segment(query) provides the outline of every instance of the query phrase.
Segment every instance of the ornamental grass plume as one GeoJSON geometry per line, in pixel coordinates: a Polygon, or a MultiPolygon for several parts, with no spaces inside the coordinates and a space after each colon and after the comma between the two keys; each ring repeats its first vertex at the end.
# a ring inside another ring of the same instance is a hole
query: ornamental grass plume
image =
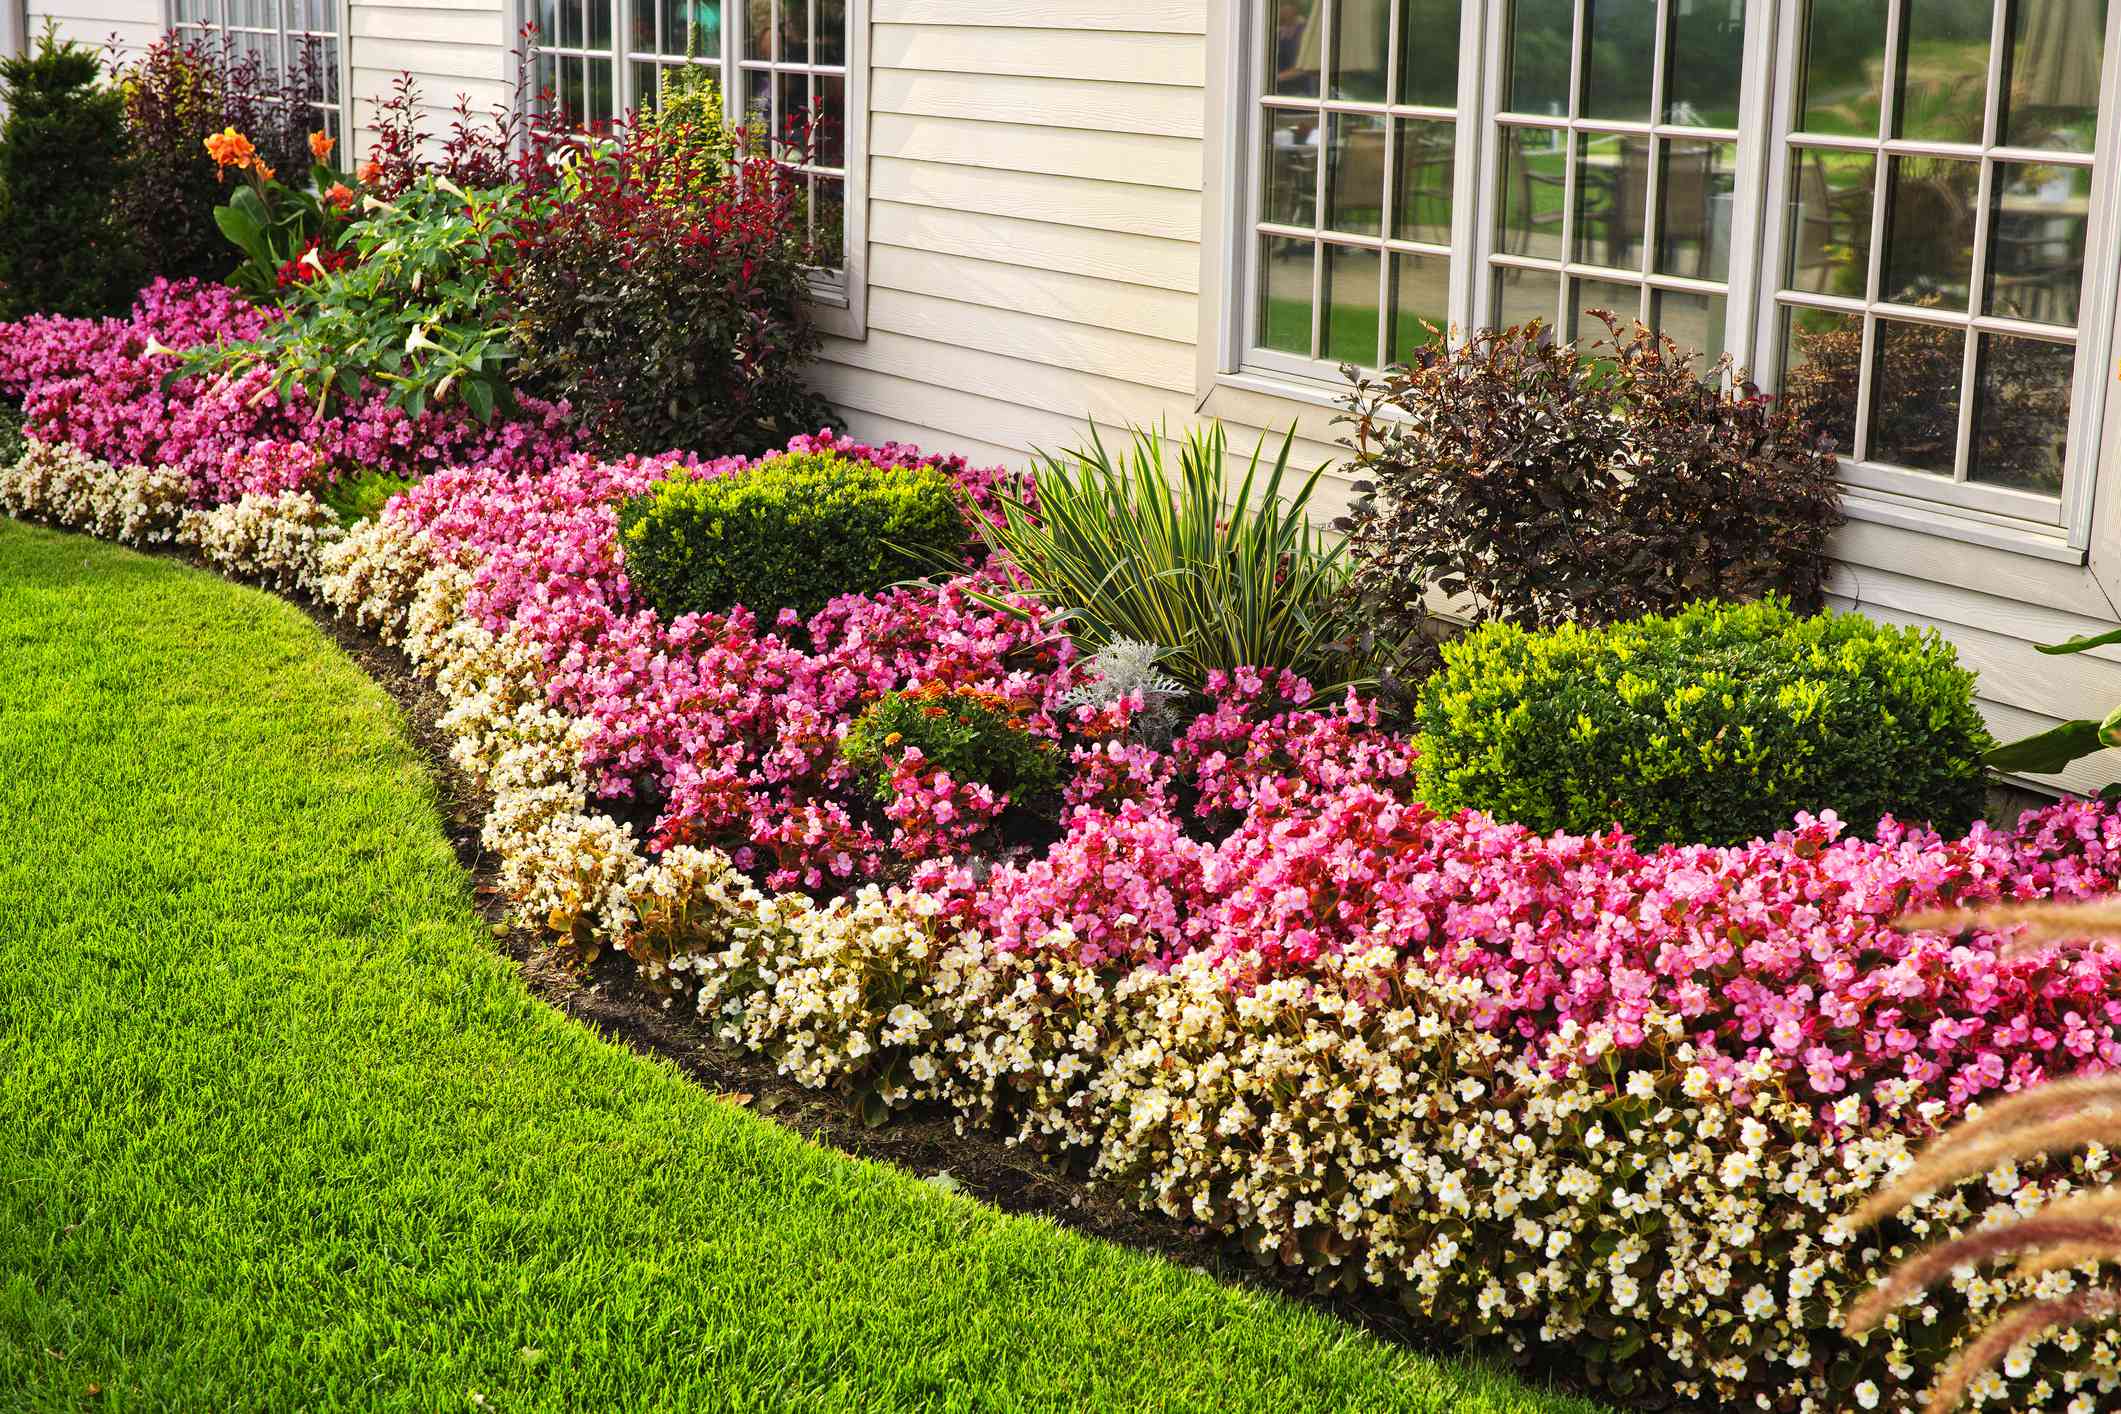
{"type": "MultiPolygon", "coordinates": [[[[1952,1411],[2017,1348],[2040,1337],[2121,1315],[2121,1290],[2110,1271],[2086,1277],[2083,1270],[2121,1260],[2121,1192],[2109,1185],[2078,1192],[1922,1248],[1899,1262],[1843,1315],[1843,1327],[1850,1336],[1862,1336],[1883,1324],[1894,1311],[1959,1270],[2014,1257],[2010,1275],[2026,1281],[2075,1270],[2086,1283],[2056,1294],[2044,1283],[2041,1296],[2006,1306],[1942,1369],[1928,1393],[1927,1414],[1952,1411]]],[[[1850,1219],[1857,1228],[1873,1226],[1962,1180],[2013,1166],[2028,1166],[2087,1147],[2121,1147],[2121,1074],[2105,1073],[2046,1082],[1989,1104],[1978,1115],[1937,1136],[1897,1180],[1876,1192],[1850,1219]]],[[[2020,932],[2008,951],[2017,956],[2075,941],[2094,944],[2121,937],[2121,905],[2106,899],[2087,903],[2039,902],[1913,914],[1900,922],[1904,929],[2015,928],[2020,932]]]]}

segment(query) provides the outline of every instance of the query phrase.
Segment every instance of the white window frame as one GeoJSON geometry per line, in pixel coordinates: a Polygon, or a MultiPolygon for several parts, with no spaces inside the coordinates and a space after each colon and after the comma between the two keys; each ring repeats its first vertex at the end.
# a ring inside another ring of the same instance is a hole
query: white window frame
{"type": "Polygon", "coordinates": [[[332,42],[335,48],[333,80],[337,97],[336,104],[312,99],[309,105],[316,110],[336,109],[339,125],[335,136],[344,154],[356,131],[351,90],[351,0],[325,0],[337,27],[332,33],[288,27],[287,0],[260,0],[271,8],[275,23],[271,27],[232,24],[228,16],[237,0],[198,0],[212,17],[204,21],[180,18],[178,0],[162,0],[161,11],[163,29],[181,40],[198,39],[218,46],[223,40],[246,33],[276,33],[282,65],[287,62],[290,35],[298,38],[309,36],[332,42]]]}
{"type": "MultiPolygon", "coordinates": [[[[2114,245],[2121,236],[2121,97],[2111,97],[2099,116],[2064,482],[2060,498],[1969,484],[1918,472],[1843,459],[1843,500],[1846,516],[2075,564],[2084,564],[2094,537],[2093,503],[2102,453],[2114,444],[2106,372],[2114,367],[2121,282],[2114,245]]],[[[1779,384],[1785,157],[1801,55],[1803,0],[1748,0],[1725,331],[1730,351],[1771,390],[1779,384]]],[[[1220,151],[1227,226],[1215,252],[1229,295],[1213,317],[1220,323],[1209,374],[1218,383],[1320,406],[1335,402],[1346,387],[1335,365],[1258,347],[1259,248],[1264,178],[1260,135],[1266,79],[1265,0],[1238,0],[1224,35],[1224,67],[1232,122],[1220,151]]],[[[1504,89],[1509,0],[1466,0],[1461,12],[1459,100],[1449,297],[1453,338],[1493,318],[1492,269],[1512,261],[1499,247],[1500,106],[1504,89]]],[[[2121,5],[2110,6],[2101,93],[2121,95],[2121,5]]],[[[1574,124],[1599,131],[1652,132],[1676,138],[1729,136],[1717,131],[1580,119],[1574,124]]],[[[1399,6],[1393,6],[1387,94],[1397,79],[1399,6]]],[[[2007,332],[2011,320],[1984,315],[1971,319],[1976,328],[2007,332]]],[[[1580,89],[1581,46],[1572,53],[1571,83],[1580,89]]],[[[1894,141],[1890,151],[1941,146],[1894,141]]],[[[1683,289],[1686,279],[1658,277],[1654,283],[1683,289]]],[[[1660,0],[1659,35],[1672,0],[1660,0]]],[[[1584,265],[1579,273],[1596,279],[1602,267],[1584,265]]],[[[1993,0],[2001,23],[2008,0],[1993,0]]],[[[1992,66],[2001,62],[2001,46],[1992,46],[1992,66]]]]}
{"type": "MultiPolygon", "coordinates": [[[[633,10],[642,0],[586,0],[586,5],[609,4],[612,9],[612,43],[609,51],[547,43],[554,37],[540,34],[535,52],[590,57],[613,65],[613,119],[639,108],[650,95],[637,91],[635,64],[653,64],[659,69],[691,64],[711,70],[722,90],[726,120],[735,127],[748,121],[743,80],[730,81],[731,74],[769,73],[775,105],[780,74],[832,75],[843,79],[844,167],[838,170],[843,196],[843,267],[816,267],[809,271],[813,323],[825,333],[858,340],[866,337],[866,242],[868,138],[869,0],[845,0],[847,31],[843,66],[739,58],[747,7],[762,0],[724,0],[719,53],[685,58],[635,49],[631,42],[633,10]]],[[[538,0],[517,0],[515,33],[537,18],[538,0]]],[[[815,58],[815,35],[809,53],[815,58]]]]}

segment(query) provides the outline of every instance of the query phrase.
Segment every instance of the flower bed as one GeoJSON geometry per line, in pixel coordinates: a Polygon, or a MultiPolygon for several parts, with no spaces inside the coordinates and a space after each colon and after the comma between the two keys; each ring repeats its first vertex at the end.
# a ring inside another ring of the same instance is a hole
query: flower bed
{"type": "MultiPolygon", "coordinates": [[[[924,1102],[1082,1164],[1097,1182],[1241,1239],[1330,1286],[1378,1285],[1466,1333],[1562,1344],[1605,1390],[1788,1408],[1911,1408],[1935,1362],[2016,1288],[1972,1275],[1860,1345],[1837,1334],[1835,1312],[1891,1259],[1839,1217],[1907,1160],[1909,1143],[1986,1095],[2061,1071],[2121,1063],[2121,965],[2095,953],[2005,958],[2000,936],[1903,933],[1891,921],[1907,908],[2108,892],[2121,877],[2121,811],[2075,801],[1952,839],[1886,822],[1872,838],[1847,838],[1829,816],[1742,847],[1639,847],[1619,836],[1542,836],[1471,813],[1439,817],[1417,799],[1414,749],[1359,695],[1319,703],[1291,677],[1239,672],[1163,746],[1132,730],[1144,702],[1084,703],[1081,666],[1052,620],[982,565],[939,585],[840,597],[815,614],[656,616],[631,589],[617,541],[617,505],[666,475],[729,476],[744,461],[572,454],[551,427],[437,430],[405,423],[399,466],[455,459],[349,533],[300,485],[251,475],[259,439],[316,468],[368,466],[369,427],[262,411],[244,434],[187,436],[192,419],[236,416],[219,387],[161,391],[148,339],[206,338],[246,317],[212,293],[155,290],[126,324],[32,321],[0,331],[0,381],[31,407],[30,452],[0,475],[0,506],[132,541],[180,540],[226,570],[313,592],[347,618],[399,641],[446,696],[456,756],[495,793],[485,835],[520,917],[583,950],[630,953],[646,983],[808,1084],[841,1089],[873,1119],[924,1102]],[[865,708],[904,690],[971,695],[1070,763],[1056,823],[1011,832],[1006,793],[902,756],[884,793],[839,748],[865,708]]],[[[1909,1213],[1898,1241],[1971,1222],[2111,1169],[2097,1149],[2050,1173],[1994,1173],[1909,1213]]],[[[2118,1353],[2105,1335],[2028,1351],[1995,1396],[2014,1408],[2081,1406],[2118,1353]]],[[[823,436],[794,445],[883,466],[932,465],[989,499],[1001,473],[823,436]]]]}

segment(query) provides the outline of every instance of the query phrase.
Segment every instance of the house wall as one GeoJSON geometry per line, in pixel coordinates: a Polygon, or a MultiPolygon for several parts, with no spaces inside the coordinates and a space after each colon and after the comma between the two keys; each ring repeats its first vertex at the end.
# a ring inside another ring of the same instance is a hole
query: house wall
{"type": "Polygon", "coordinates": [[[49,18],[55,25],[59,36],[99,49],[115,39],[124,50],[143,48],[162,33],[164,22],[162,0],[28,0],[24,7],[26,41],[33,43],[49,18]]]}
{"type": "MultiPolygon", "coordinates": [[[[1296,430],[1303,465],[1336,459],[1330,399],[1289,397],[1221,375],[1216,360],[1226,281],[1220,251],[1228,177],[1220,114],[1231,5],[1224,0],[871,0],[866,331],[827,340],[818,380],[858,433],[1020,464],[1034,448],[1063,449],[1085,433],[1087,417],[1106,425],[1222,417],[1240,447],[1264,430],[1296,430]]],[[[2089,565],[2064,563],[1874,522],[1853,522],[1835,538],[1834,602],[1889,621],[1937,625],[1980,674],[1983,705],[2000,735],[2018,735],[2072,715],[2102,716],[2121,696],[2121,653],[2048,658],[2031,646],[2121,622],[2121,519],[2109,514],[2121,485],[2104,484],[2089,565]]],[[[462,91],[481,109],[503,99],[512,70],[513,0],[350,0],[349,29],[357,125],[365,129],[399,70],[412,70],[437,118],[462,91]]],[[[137,44],[160,26],[156,0],[31,0],[31,19],[60,12],[67,32],[99,41],[115,30],[137,44]]],[[[2102,753],[2051,783],[2087,790],[2121,778],[2121,753],[2102,753]]],[[[2121,454],[2121,399],[2109,407],[2108,463],[2121,454]]],[[[1345,493],[1335,481],[1326,510],[1345,493]]]]}

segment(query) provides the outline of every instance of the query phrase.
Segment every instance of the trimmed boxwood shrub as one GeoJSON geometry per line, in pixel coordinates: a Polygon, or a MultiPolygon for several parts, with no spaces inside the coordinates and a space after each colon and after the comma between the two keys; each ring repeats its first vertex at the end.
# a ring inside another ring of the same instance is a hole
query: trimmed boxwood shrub
{"type": "Polygon", "coordinates": [[[622,506],[619,525],[628,576],[635,588],[668,620],[686,613],[721,612],[741,603],[769,624],[782,607],[809,616],[840,595],[874,591],[932,568],[931,556],[964,554],[970,534],[949,474],[932,467],[881,467],[830,453],[784,454],[728,476],[699,479],[680,473],[622,506]]]}
{"type": "Polygon", "coordinates": [[[1454,640],[1419,698],[1421,792],[1439,812],[1469,807],[1543,831],[1585,833],[1619,824],[1645,842],[1739,843],[1789,827],[1796,812],[1833,810],[1855,830],[1869,831],[1883,814],[1957,833],[1980,814],[1985,798],[1981,753],[1992,744],[1973,701],[1973,676],[1933,631],[1880,625],[1856,614],[1796,615],[1783,600],[1737,605],[1705,603],[1596,630],[1571,624],[1543,631],[1493,623],[1454,640]]]}

